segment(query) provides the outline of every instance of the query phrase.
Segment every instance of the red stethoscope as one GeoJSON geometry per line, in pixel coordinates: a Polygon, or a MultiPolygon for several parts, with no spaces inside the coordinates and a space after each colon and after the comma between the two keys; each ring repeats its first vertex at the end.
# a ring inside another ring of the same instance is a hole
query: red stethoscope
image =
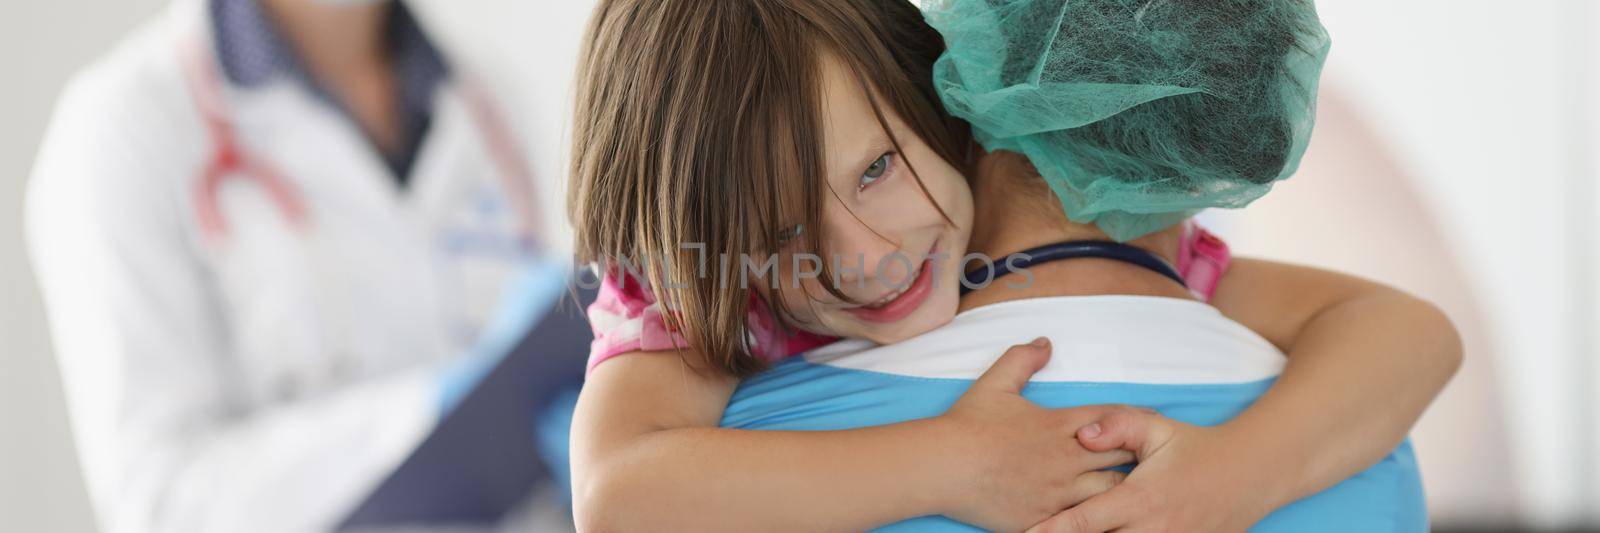
{"type": "MultiPolygon", "coordinates": [[[[272,163],[251,153],[240,144],[232,120],[226,109],[222,83],[214,55],[209,52],[203,33],[197,33],[182,46],[181,57],[186,81],[207,130],[213,152],[201,172],[193,190],[195,210],[201,232],[211,242],[222,242],[228,234],[227,222],[219,206],[218,193],[223,183],[231,177],[252,182],[264,190],[293,227],[303,232],[310,224],[306,206],[299,194],[272,163]]],[[[464,97],[473,119],[480,129],[507,196],[518,218],[519,240],[524,247],[533,247],[539,240],[540,217],[532,190],[532,173],[511,140],[508,129],[490,103],[481,84],[470,78],[462,84],[464,97]]]]}

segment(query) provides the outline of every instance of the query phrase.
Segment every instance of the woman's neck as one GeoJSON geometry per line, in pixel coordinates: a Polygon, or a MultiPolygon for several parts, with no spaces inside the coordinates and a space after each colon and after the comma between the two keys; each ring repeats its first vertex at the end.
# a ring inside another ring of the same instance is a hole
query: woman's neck
{"type": "Polygon", "coordinates": [[[393,6],[391,2],[355,3],[344,5],[307,0],[261,0],[262,5],[313,78],[341,101],[380,150],[390,154],[400,149],[401,130],[398,100],[398,84],[391,63],[386,32],[386,21],[393,6]]]}
{"type": "MultiPolygon", "coordinates": [[[[974,220],[981,221],[974,229],[969,247],[970,252],[984,254],[998,262],[1010,254],[1045,245],[1073,240],[1112,240],[1095,225],[1072,222],[1067,218],[1059,200],[1022,156],[1004,151],[984,155],[979,165],[973,190],[975,205],[974,220]]],[[[1105,259],[1075,259],[1041,264],[1029,267],[1033,282],[1024,284],[1029,278],[1016,274],[999,280],[962,298],[961,310],[1010,300],[1054,296],[1125,294],[1190,298],[1188,292],[1165,277],[1135,265],[1105,259]]],[[[1127,244],[1149,251],[1175,265],[1182,234],[1182,227],[1174,227],[1133,240],[1127,244]]]]}
{"type": "Polygon", "coordinates": [[[385,20],[392,5],[386,2],[343,5],[309,0],[261,0],[261,4],[311,73],[319,79],[332,79],[351,73],[367,72],[386,67],[388,59],[385,37],[385,20]]]}

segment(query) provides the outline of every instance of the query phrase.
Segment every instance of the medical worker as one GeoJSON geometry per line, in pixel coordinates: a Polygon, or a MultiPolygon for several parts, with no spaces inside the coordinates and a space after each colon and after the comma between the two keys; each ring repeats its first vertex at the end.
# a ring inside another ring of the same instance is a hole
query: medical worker
{"type": "Polygon", "coordinates": [[[29,238],[49,315],[89,491],[104,527],[113,531],[302,531],[332,528],[405,458],[437,421],[453,376],[516,277],[523,306],[562,294],[562,272],[529,270],[545,259],[529,173],[495,105],[462,66],[448,61],[401,2],[345,0],[177,0],[159,17],[74,78],[62,95],[31,179],[27,210],[29,238]]]}

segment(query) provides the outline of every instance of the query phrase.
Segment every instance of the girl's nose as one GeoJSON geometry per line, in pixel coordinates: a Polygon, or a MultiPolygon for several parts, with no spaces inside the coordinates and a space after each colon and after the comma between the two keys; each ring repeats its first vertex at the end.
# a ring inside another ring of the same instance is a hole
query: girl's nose
{"type": "Polygon", "coordinates": [[[913,268],[908,268],[909,258],[904,258],[896,235],[882,230],[874,231],[853,217],[844,217],[848,219],[830,225],[828,256],[824,258],[834,272],[834,276],[840,283],[839,289],[849,296],[864,297],[879,294],[908,277],[913,268]]]}

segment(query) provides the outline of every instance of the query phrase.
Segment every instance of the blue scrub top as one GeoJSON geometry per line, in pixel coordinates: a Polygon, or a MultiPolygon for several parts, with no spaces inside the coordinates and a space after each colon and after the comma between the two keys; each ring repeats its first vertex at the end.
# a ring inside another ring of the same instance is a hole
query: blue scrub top
{"type": "MultiPolygon", "coordinates": [[[[735,393],[721,423],[723,427],[774,430],[837,430],[896,423],[943,414],[970,386],[973,380],[928,378],[830,366],[795,357],[743,382],[735,393]]],[[[1277,510],[1250,529],[1255,532],[1315,533],[1376,532],[1421,532],[1429,528],[1419,471],[1410,442],[1404,442],[1377,464],[1335,486],[1277,510]]],[[[1033,382],[1024,389],[1024,396],[1045,407],[1058,408],[1103,404],[1127,404],[1152,408],[1175,420],[1203,426],[1216,425],[1239,414],[1270,387],[1276,378],[1249,382],[1217,384],[1159,384],[1087,382],[1033,382]]],[[[939,515],[914,519],[884,527],[882,531],[982,531],[939,515]]]]}

